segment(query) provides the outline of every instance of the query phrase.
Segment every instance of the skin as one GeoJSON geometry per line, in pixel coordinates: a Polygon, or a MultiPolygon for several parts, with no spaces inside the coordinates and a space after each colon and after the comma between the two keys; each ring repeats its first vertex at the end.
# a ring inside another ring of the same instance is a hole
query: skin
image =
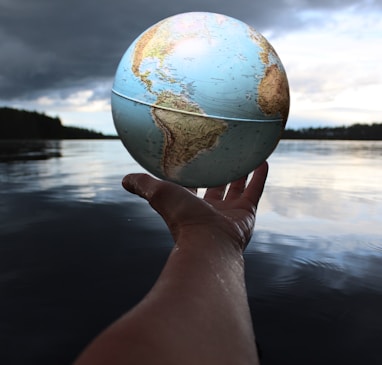
{"type": "Polygon", "coordinates": [[[75,363],[77,365],[125,364],[192,365],[259,364],[244,278],[244,267],[243,252],[251,237],[255,222],[256,209],[263,190],[268,170],[267,162],[257,168],[249,182],[246,177],[230,184],[229,189],[225,186],[207,189],[203,199],[196,196],[194,192],[172,183],[158,180],[144,174],[128,174],[123,180],[123,188],[144,198],[164,219],[174,239],[175,245],[157,282],[143,300],[103,332],[88,346],[75,363]]]}

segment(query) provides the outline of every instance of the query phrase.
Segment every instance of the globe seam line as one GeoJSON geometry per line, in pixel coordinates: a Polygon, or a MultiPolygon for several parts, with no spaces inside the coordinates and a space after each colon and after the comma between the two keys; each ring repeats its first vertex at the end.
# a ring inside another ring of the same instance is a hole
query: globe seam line
{"type": "Polygon", "coordinates": [[[258,122],[262,123],[273,122],[282,122],[283,120],[282,118],[274,119],[268,119],[262,120],[254,119],[240,118],[226,117],[209,115],[192,112],[187,111],[183,110],[179,110],[155,104],[145,102],[135,98],[129,97],[119,92],[112,88],[112,93],[122,98],[144,105],[161,109],[190,115],[198,116],[208,118],[224,120],[232,121],[245,122],[258,122]]]}

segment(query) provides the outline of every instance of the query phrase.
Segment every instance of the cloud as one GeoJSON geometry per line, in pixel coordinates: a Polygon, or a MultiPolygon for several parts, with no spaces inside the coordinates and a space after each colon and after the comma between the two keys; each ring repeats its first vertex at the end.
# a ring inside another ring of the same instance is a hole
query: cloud
{"type": "Polygon", "coordinates": [[[290,83],[292,102],[289,125],[295,127],[301,125],[301,121],[323,124],[348,124],[361,121],[370,123],[380,121],[382,117],[378,99],[382,92],[382,70],[379,63],[382,58],[382,49],[377,46],[382,41],[382,20],[380,12],[369,12],[366,6],[361,9],[357,6],[325,14],[320,23],[307,27],[303,31],[293,31],[277,38],[272,42],[279,54],[286,68],[290,83]]]}
{"type": "Polygon", "coordinates": [[[219,12],[236,17],[251,24],[261,31],[277,34],[287,33],[294,29],[309,25],[307,18],[300,16],[305,11],[320,11],[366,3],[370,6],[378,6],[380,2],[361,2],[352,0],[344,1],[272,0],[264,2],[249,2],[245,0],[228,1],[216,0],[196,0],[190,1],[166,0],[162,1],[142,0],[137,1],[115,0],[92,1],[88,0],[36,0],[32,1],[18,0],[3,0],[0,6],[0,38],[2,46],[0,57],[0,99],[7,100],[17,98],[33,98],[56,88],[77,87],[96,79],[112,78],[121,56],[133,39],[149,26],[166,17],[177,13],[196,10],[219,12]]]}

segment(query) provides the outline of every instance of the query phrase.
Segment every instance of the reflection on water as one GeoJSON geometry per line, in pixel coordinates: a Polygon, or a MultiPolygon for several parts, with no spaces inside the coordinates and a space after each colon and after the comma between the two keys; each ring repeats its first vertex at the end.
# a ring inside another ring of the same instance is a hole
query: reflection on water
{"type": "Polygon", "coordinates": [[[60,157],[61,141],[57,140],[0,140],[0,162],[26,161],[33,160],[44,160],[46,159],[60,157]]]}
{"type": "MultiPolygon", "coordinates": [[[[3,295],[0,304],[0,338],[9,350],[13,342],[28,345],[31,336],[25,330],[25,322],[33,323],[33,336],[41,338],[40,359],[35,352],[36,362],[43,365],[47,347],[56,350],[46,356],[46,364],[57,363],[57,356],[62,348],[73,357],[102,328],[136,302],[153,284],[172,244],[164,223],[142,200],[125,192],[120,183],[124,174],[143,171],[132,159],[118,140],[100,141],[50,141],[45,144],[37,144],[28,152],[16,152],[21,156],[40,153],[50,158],[16,158],[0,162],[0,291],[3,295]],[[39,314],[41,310],[57,321],[44,320],[39,314]],[[78,331],[77,321],[85,321],[84,332],[78,331]],[[63,312],[67,314],[65,324],[58,321],[63,312]],[[93,303],[101,303],[103,316],[93,303]],[[17,311],[19,304],[31,310],[17,311]]],[[[263,352],[263,364],[380,364],[379,341],[382,331],[382,142],[334,141],[282,141],[269,159],[270,172],[258,213],[255,233],[245,254],[247,288],[258,341],[263,352]]],[[[8,351],[0,349],[0,363],[26,364],[29,352],[17,352],[20,360],[12,362],[8,351]]],[[[0,151],[10,150],[9,146],[0,144],[0,151]]]]}
{"type": "Polygon", "coordinates": [[[382,176],[382,141],[376,141],[367,142],[361,141],[282,141],[270,159],[272,177],[277,185],[287,187],[298,187],[304,188],[308,187],[345,192],[361,197],[368,197],[381,200],[381,191],[379,182],[382,176]]]}
{"type": "Polygon", "coordinates": [[[380,182],[382,181],[382,142],[326,141],[282,141],[276,151],[269,160],[270,164],[269,177],[261,203],[258,221],[258,227],[270,229],[274,232],[290,234],[306,235],[331,236],[347,234],[359,234],[382,235],[382,191],[380,182]]]}
{"type": "MultiPolygon", "coordinates": [[[[33,191],[54,191],[55,198],[69,199],[92,200],[115,200],[114,191],[119,191],[122,177],[130,171],[144,171],[132,159],[127,153],[119,141],[113,140],[98,141],[94,140],[65,140],[60,142],[54,141],[50,143],[57,143],[61,156],[47,160],[19,161],[10,161],[6,164],[0,164],[0,183],[7,184],[7,189],[20,192],[33,191]]],[[[46,152],[51,151],[46,148],[46,152]]]]}

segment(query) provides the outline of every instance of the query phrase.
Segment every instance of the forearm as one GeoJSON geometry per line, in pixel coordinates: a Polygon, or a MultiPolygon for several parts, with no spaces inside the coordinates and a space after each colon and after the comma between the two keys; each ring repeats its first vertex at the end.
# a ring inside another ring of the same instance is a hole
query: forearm
{"type": "MultiPolygon", "coordinates": [[[[150,292],[136,307],[107,330],[90,349],[99,353],[91,360],[93,364],[102,364],[100,354],[110,351],[120,356],[114,363],[105,357],[105,363],[111,364],[115,363],[148,364],[206,364],[210,365],[217,364],[257,364],[257,355],[244,282],[244,266],[241,251],[228,241],[226,236],[222,237],[207,230],[180,236],[158,280],[150,292]]],[[[77,364],[87,364],[86,360],[77,364]]]]}
{"type": "MultiPolygon", "coordinates": [[[[152,291],[153,297],[147,298],[162,304],[164,320],[168,319],[172,325],[167,324],[168,336],[174,338],[178,346],[187,346],[184,352],[193,357],[192,364],[257,364],[257,357],[253,329],[247,298],[244,277],[244,263],[241,250],[235,246],[236,242],[228,242],[226,235],[224,238],[210,232],[197,232],[196,237],[187,236],[175,247],[161,276],[157,283],[157,287],[152,291]]],[[[178,362],[184,364],[188,362],[178,362]]]]}

